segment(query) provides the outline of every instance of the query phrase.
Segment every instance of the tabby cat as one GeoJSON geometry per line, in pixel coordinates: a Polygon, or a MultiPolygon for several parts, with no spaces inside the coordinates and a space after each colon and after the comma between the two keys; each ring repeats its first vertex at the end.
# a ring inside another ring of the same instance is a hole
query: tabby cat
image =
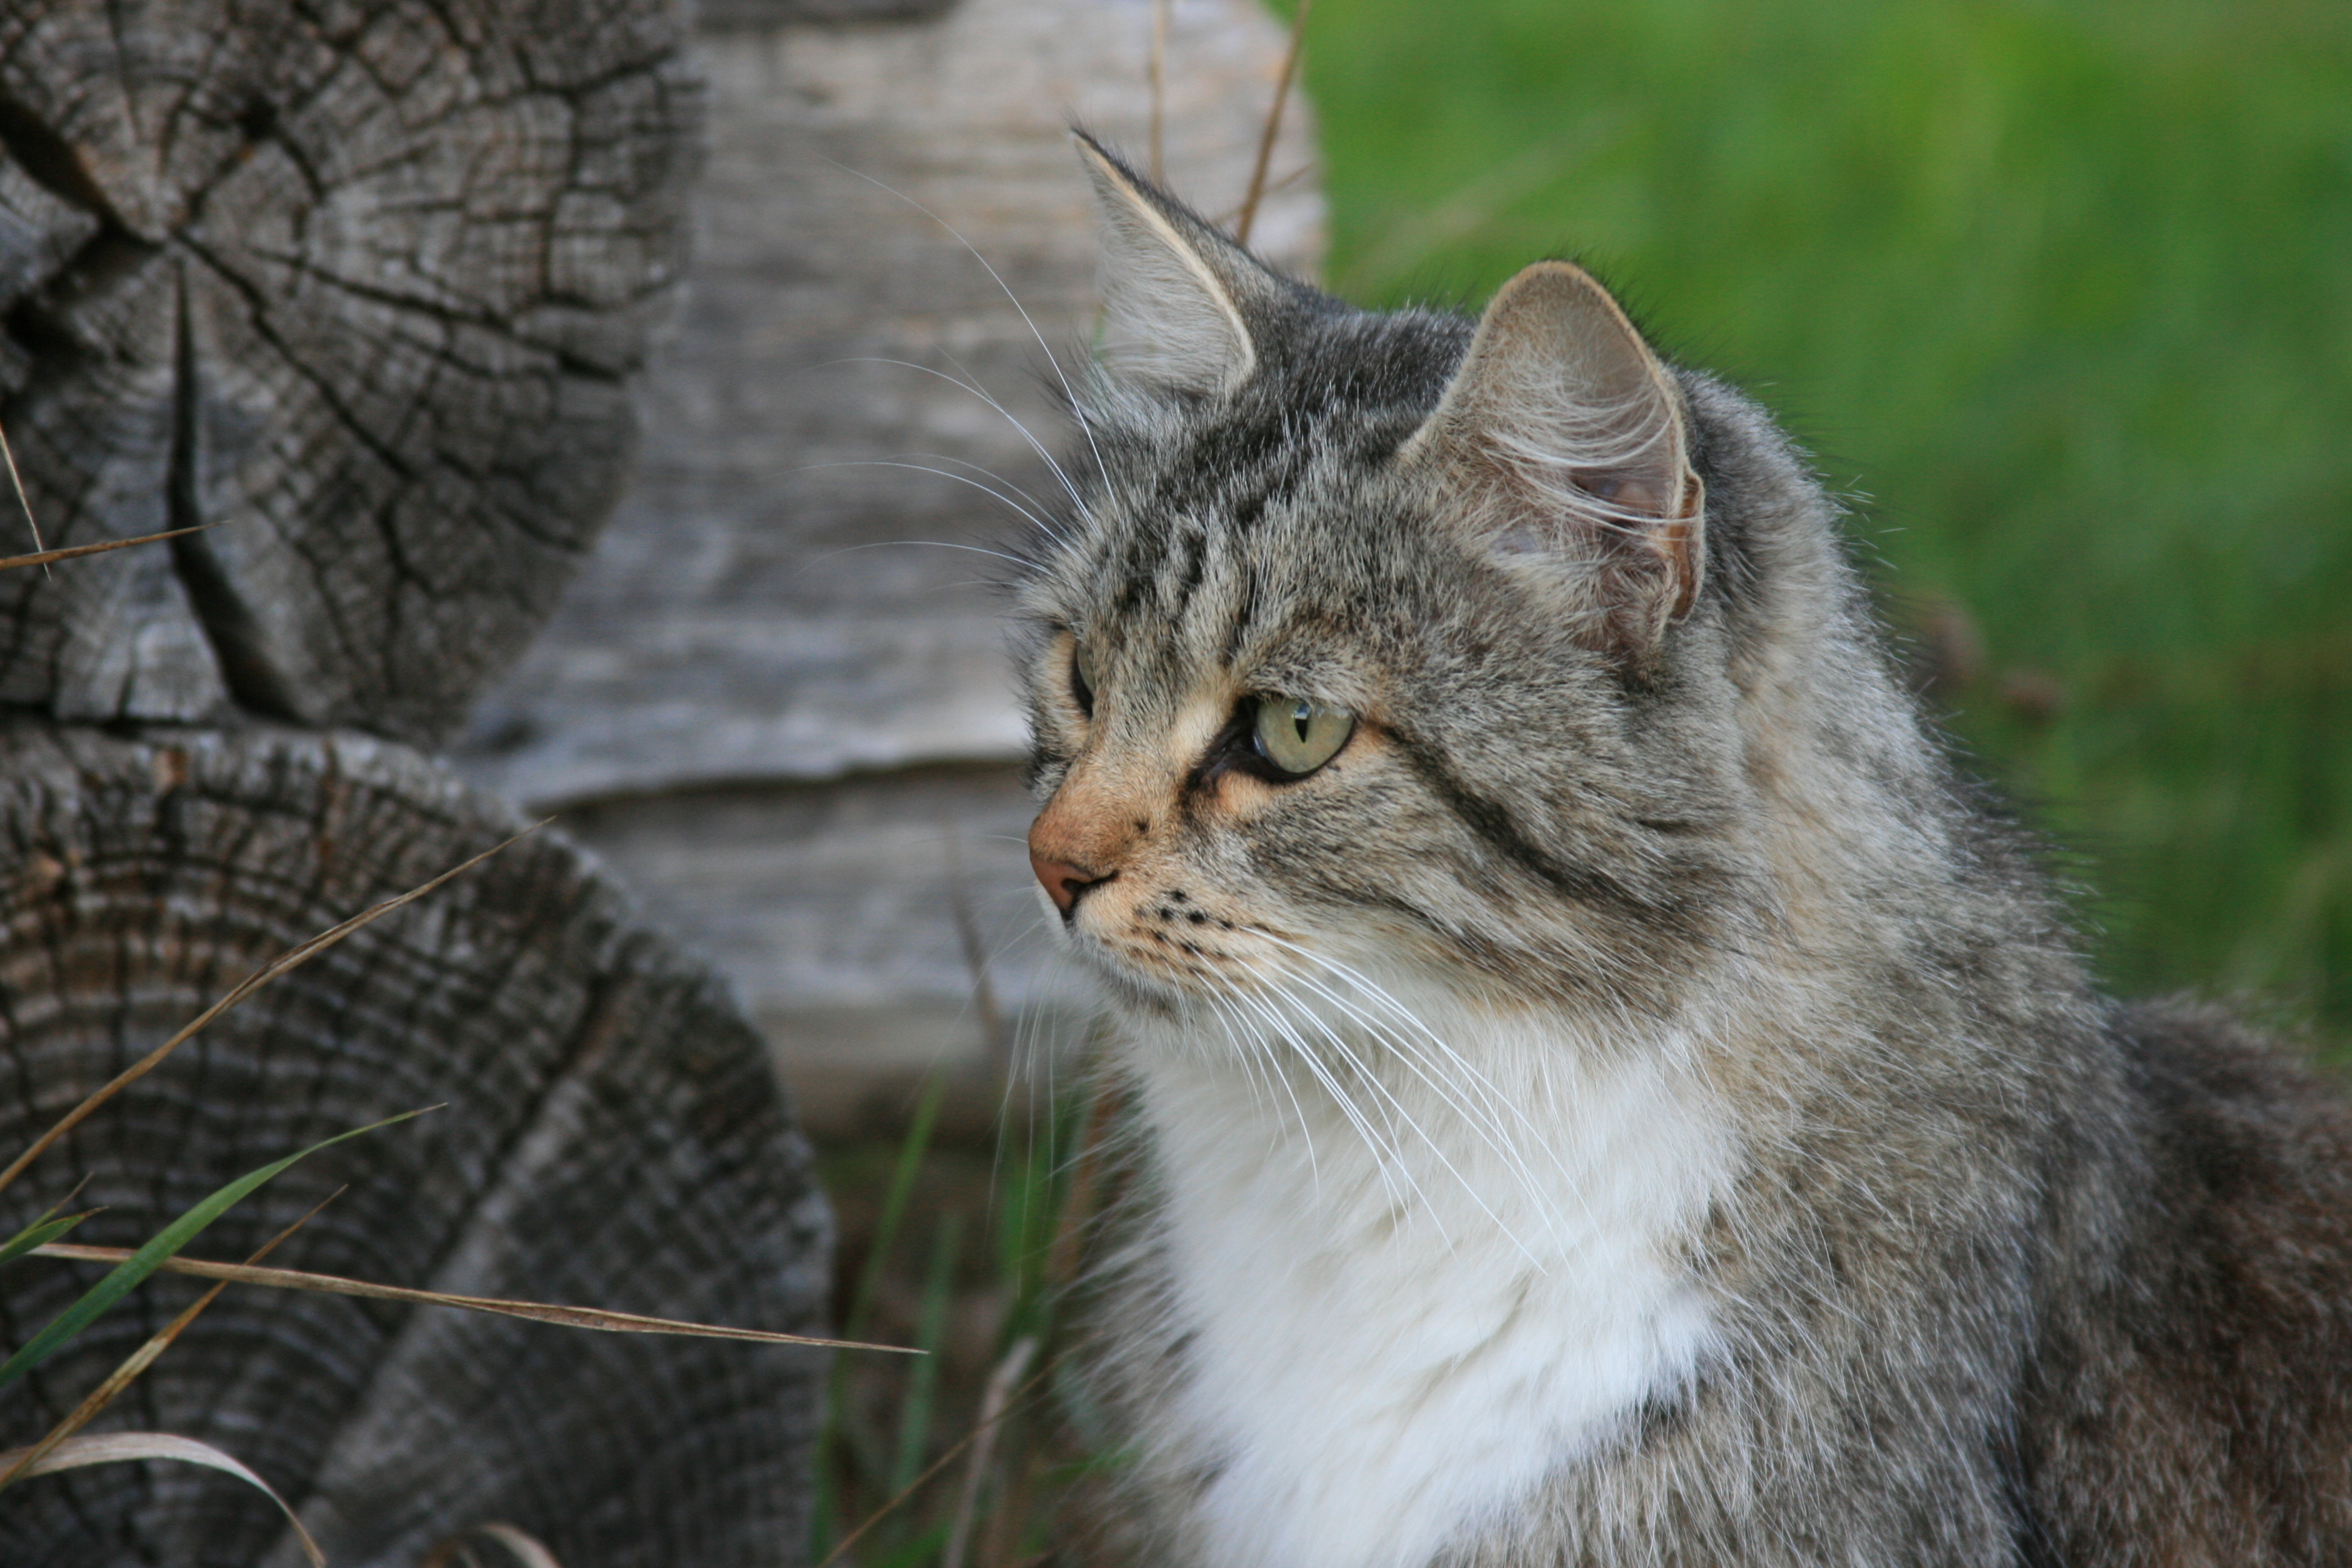
{"type": "Polygon", "coordinates": [[[2100,996],[2030,843],[1959,777],[1906,689],[1822,488],[1759,408],[1716,379],[1665,363],[1584,270],[1542,261],[1508,281],[1475,323],[1424,310],[1370,314],[1285,279],[1083,137],[1106,221],[1107,339],[1080,406],[1071,515],[1039,540],[1018,599],[1039,797],[1029,849],[1066,942],[1114,998],[1139,1179],[1097,1321],[1098,1390],[1122,1426],[1141,1561],[1218,1568],[1622,1564],[2311,1564],[2352,1563],[2352,1117],[2333,1092],[2216,1010],[2100,996]]]}

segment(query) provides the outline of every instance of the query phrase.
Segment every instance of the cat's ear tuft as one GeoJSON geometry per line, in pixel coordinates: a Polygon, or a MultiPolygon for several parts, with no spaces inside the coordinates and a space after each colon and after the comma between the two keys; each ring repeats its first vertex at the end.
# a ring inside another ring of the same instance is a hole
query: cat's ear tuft
{"type": "Polygon", "coordinates": [[[1211,395],[1228,392],[1249,377],[1258,358],[1249,319],[1254,308],[1278,296],[1281,283],[1244,250],[1195,214],[1144,179],[1087,133],[1074,129],[1072,133],[1093,183],[1102,220],[1099,280],[1107,314],[1100,356],[1115,374],[1185,391],[1211,395]]]}
{"type": "Polygon", "coordinates": [[[1575,594],[1583,639],[1603,649],[1643,655],[1694,604],[1704,567],[1703,486],[1690,461],[1687,413],[1674,380],[1613,300],[1587,272],[1566,262],[1543,262],[1522,270],[1496,294],[1438,407],[1399,455],[1403,462],[1442,464],[1467,505],[1465,519],[1484,548],[1499,556],[1549,564],[1575,594]]]}

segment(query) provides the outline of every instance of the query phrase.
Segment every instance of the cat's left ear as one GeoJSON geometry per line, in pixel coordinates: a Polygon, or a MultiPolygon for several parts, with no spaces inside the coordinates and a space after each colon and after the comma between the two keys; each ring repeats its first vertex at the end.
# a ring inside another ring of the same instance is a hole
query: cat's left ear
{"type": "Polygon", "coordinates": [[[1113,373],[1186,392],[1214,395],[1230,391],[1250,376],[1258,360],[1252,321],[1277,304],[1286,286],[1250,255],[1191,210],[1141,177],[1085,132],[1074,130],[1072,134],[1094,184],[1102,226],[1099,281],[1107,313],[1101,357],[1113,373]]]}
{"type": "Polygon", "coordinates": [[[1465,522],[1497,556],[1553,566],[1577,599],[1580,637],[1597,648],[1642,656],[1694,605],[1704,567],[1703,484],[1690,463],[1687,412],[1673,378],[1609,294],[1582,268],[1557,260],[1531,265],[1507,282],[1492,300],[1438,408],[1399,454],[1402,462],[1443,464],[1466,504],[1465,522]]]}

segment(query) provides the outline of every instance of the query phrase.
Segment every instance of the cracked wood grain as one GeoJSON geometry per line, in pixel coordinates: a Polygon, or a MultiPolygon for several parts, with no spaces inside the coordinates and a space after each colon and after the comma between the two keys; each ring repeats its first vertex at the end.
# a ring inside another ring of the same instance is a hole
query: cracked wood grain
{"type": "Polygon", "coordinates": [[[628,384],[674,289],[699,107],[676,0],[26,0],[0,10],[0,405],[49,544],[73,545],[206,522],[224,525],[161,552],[121,552],[56,574],[0,580],[0,699],[69,720],[208,720],[237,712],[431,742],[457,725],[478,689],[521,651],[576,569],[625,481],[635,436],[628,384]]]}
{"type": "MultiPolygon", "coordinates": [[[[75,1239],[127,1247],[221,1182],[320,1135],[441,1100],[449,1109],[299,1164],[217,1223],[206,1248],[236,1257],[341,1184],[352,1186],[272,1259],[292,1268],[459,1293],[553,1300],[788,1332],[822,1332],[829,1219],[756,1038],[718,984],[637,924],[603,877],[563,842],[541,835],[362,931],[230,1012],[48,1152],[0,1201],[0,1223],[37,1213],[87,1174],[81,1202],[107,1206],[75,1239]]],[[[821,1364],[814,1351],[596,1334],[377,1301],[234,1289],[98,1425],[193,1436],[232,1451],[289,1497],[340,1568],[412,1567],[437,1539],[481,1520],[508,1520],[548,1542],[566,1565],[790,1563],[806,1534],[806,1453],[821,1364]]],[[[507,837],[513,818],[402,747],[353,736],[168,728],[117,736],[23,720],[0,726],[0,1149],[14,1148],[285,947],[507,837]]],[[[41,1479],[14,1490],[0,1515],[0,1561],[20,1568],[131,1562],[244,1565],[292,1560],[282,1521],[266,1500],[174,1467],[117,1466],[41,1479]]],[[[30,1377],[0,1416],[0,1447],[30,1440],[198,1288],[178,1279],[151,1283],[30,1377]]],[[[96,1265],[37,1260],[14,1266],[0,1301],[0,1342],[19,1342],[96,1277],[96,1265]]]]}

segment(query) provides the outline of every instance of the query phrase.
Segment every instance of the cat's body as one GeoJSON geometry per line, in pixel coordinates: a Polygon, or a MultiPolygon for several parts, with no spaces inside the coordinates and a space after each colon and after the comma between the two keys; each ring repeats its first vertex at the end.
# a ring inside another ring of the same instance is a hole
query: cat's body
{"type": "Polygon", "coordinates": [[[1124,347],[1086,404],[1079,509],[1024,586],[1043,812],[1030,840],[1041,881],[1120,1006],[1139,1177],[1097,1334],[1101,1386],[1126,1423],[1146,1560],[1224,1568],[1420,1568],[1423,1564],[2311,1564],[2352,1561],[2352,1115],[2216,1016],[2124,1008],[2095,994],[2027,846],[1959,784],[1898,680],[1823,495],[1760,411],[1711,380],[1664,369],[1583,274],[1550,264],[1515,279],[1477,326],[1435,315],[1369,316],[1283,281],[1090,148],[1109,220],[1107,283],[1124,347]]]}

